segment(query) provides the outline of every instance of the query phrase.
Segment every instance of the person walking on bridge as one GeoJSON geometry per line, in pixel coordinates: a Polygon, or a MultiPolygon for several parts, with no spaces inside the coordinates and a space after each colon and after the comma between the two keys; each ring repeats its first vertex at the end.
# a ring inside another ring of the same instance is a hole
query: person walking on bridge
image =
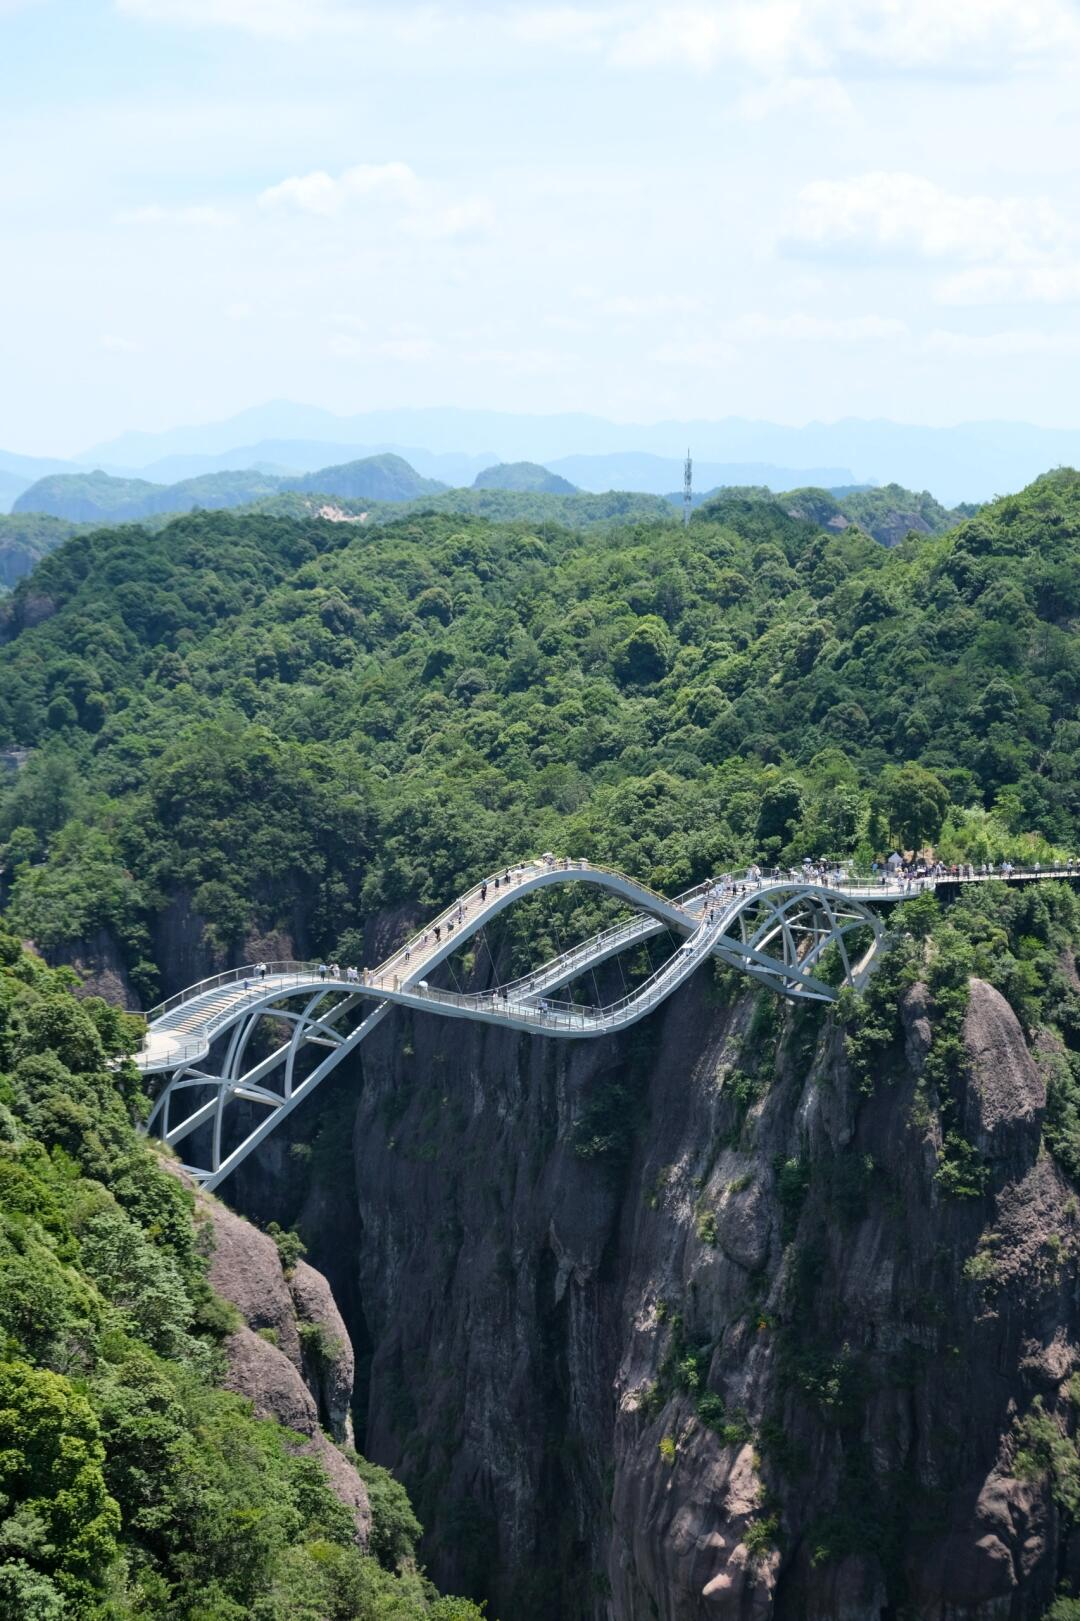
{"type": "Polygon", "coordinates": [[[319,964],[318,969],[319,976],[321,980],[325,981],[327,976],[328,968],[327,964],[321,961],[319,964]]]}

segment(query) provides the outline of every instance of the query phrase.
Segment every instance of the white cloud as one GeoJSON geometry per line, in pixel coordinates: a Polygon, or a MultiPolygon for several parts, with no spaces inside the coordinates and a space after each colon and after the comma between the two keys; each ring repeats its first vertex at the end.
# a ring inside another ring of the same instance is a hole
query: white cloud
{"type": "Polygon", "coordinates": [[[934,289],[938,303],[955,306],[1038,305],[1060,305],[1080,302],[1080,262],[1073,259],[1023,267],[983,266],[961,271],[941,280],[934,289]]]}
{"type": "Polygon", "coordinates": [[[803,54],[801,6],[788,0],[762,0],[756,4],[728,3],[710,7],[692,6],[664,7],[643,14],[617,28],[610,44],[611,59],[616,65],[631,68],[675,65],[702,73],[727,63],[750,64],[766,72],[776,72],[803,54]]]}
{"type": "Polygon", "coordinates": [[[692,314],[700,309],[700,301],[683,295],[654,293],[634,295],[616,295],[598,299],[597,305],[600,312],[620,319],[633,321],[682,314],[692,314]]]}
{"type": "Polygon", "coordinates": [[[486,47],[534,48],[590,55],[626,70],[668,67],[704,72],[747,65],[769,76],[800,75],[930,73],[962,77],[1009,76],[1039,64],[1080,59],[1080,15],[1071,0],[861,0],[714,0],[710,3],[651,5],[645,0],[596,0],[592,3],[521,4],[473,3],[468,0],[399,5],[351,0],[113,0],[119,11],[141,21],[198,29],[231,29],[285,42],[310,37],[390,33],[422,45],[454,38],[467,50],[481,37],[486,47]]]}
{"type": "Polygon", "coordinates": [[[734,345],[719,339],[703,338],[692,342],[674,342],[661,345],[652,352],[649,358],[658,366],[695,370],[715,370],[731,364],[736,359],[737,351],[734,345]]]}
{"type": "Polygon", "coordinates": [[[1037,63],[1080,57],[1080,14],[1068,0],[908,0],[721,0],[712,3],[651,6],[643,3],[532,7],[511,22],[512,30],[530,43],[578,50],[589,49],[623,68],[675,67],[703,72],[734,66],[751,66],[768,76],[852,74],[943,73],[960,77],[1013,74],[1037,63]]]}
{"type": "Polygon", "coordinates": [[[124,14],[146,22],[193,28],[228,28],[263,36],[288,40],[323,30],[342,20],[341,10],[320,0],[115,0],[116,9],[124,14]]]}
{"type": "Polygon", "coordinates": [[[838,77],[824,76],[792,76],[769,79],[741,94],[732,105],[731,112],[738,117],[754,123],[776,114],[793,110],[808,111],[830,118],[850,118],[856,110],[850,95],[838,77]]]}
{"type": "Polygon", "coordinates": [[[780,246],[788,253],[873,259],[908,259],[1023,262],[1062,250],[1072,233],[1068,220],[1046,199],[952,194],[925,178],[906,173],[876,171],[841,180],[817,180],[802,187],[780,246]]]}
{"type": "Polygon", "coordinates": [[[1010,329],[987,333],[969,333],[938,329],[927,334],[921,346],[929,355],[971,358],[1012,358],[1057,356],[1080,353],[1080,334],[1036,329],[1010,329]]]}
{"type": "Polygon", "coordinates": [[[568,4],[543,7],[530,7],[512,14],[506,19],[512,35],[526,45],[554,47],[576,51],[594,51],[605,48],[610,33],[612,19],[599,8],[589,9],[568,4]]]}
{"type": "Polygon", "coordinates": [[[493,228],[495,220],[494,208],[489,199],[474,197],[443,207],[436,206],[426,209],[419,209],[402,221],[402,228],[411,234],[425,239],[466,240],[486,235],[493,228]]]}
{"type": "Polygon", "coordinates": [[[116,334],[104,334],[99,338],[98,346],[101,351],[112,354],[121,355],[135,354],[139,352],[139,345],[129,338],[116,334]]]}
{"type": "Polygon", "coordinates": [[[749,312],[715,326],[700,339],[679,341],[663,345],[653,352],[652,358],[662,365],[697,368],[709,368],[731,363],[739,352],[765,343],[802,344],[820,344],[832,348],[898,341],[908,336],[908,325],[901,320],[872,313],[845,317],[822,316],[794,311],[783,315],[749,312]]]}
{"type": "Polygon", "coordinates": [[[908,330],[906,323],[898,319],[875,314],[841,317],[826,317],[797,312],[778,316],[753,313],[736,318],[726,326],[727,335],[734,341],[757,341],[763,339],[796,342],[843,344],[889,341],[903,337],[908,330]]]}
{"type": "Polygon", "coordinates": [[[390,228],[424,241],[467,241],[488,235],[494,225],[494,208],[489,199],[480,196],[446,197],[440,188],[419,179],[410,166],[400,161],[354,166],[335,177],[322,170],[287,178],[261,192],[258,201],[263,210],[288,209],[326,218],[342,214],[359,203],[379,203],[392,211],[384,218],[390,228]]]}
{"type": "Polygon", "coordinates": [[[1080,15],[1070,0],[947,0],[820,0],[811,8],[820,14],[828,50],[853,62],[861,61],[886,72],[924,70],[965,76],[1017,72],[1039,61],[1050,61],[1080,53],[1080,15]]]}
{"type": "Polygon", "coordinates": [[[300,211],[325,216],[336,214],[352,201],[377,195],[399,202],[413,203],[419,199],[420,187],[416,175],[406,163],[389,162],[384,164],[368,164],[351,167],[336,178],[322,170],[288,178],[262,192],[258,199],[263,208],[291,207],[300,211]]]}
{"type": "Polygon", "coordinates": [[[390,359],[415,364],[425,362],[432,358],[436,352],[433,344],[425,338],[415,336],[413,337],[389,338],[376,345],[374,353],[390,359]]]}

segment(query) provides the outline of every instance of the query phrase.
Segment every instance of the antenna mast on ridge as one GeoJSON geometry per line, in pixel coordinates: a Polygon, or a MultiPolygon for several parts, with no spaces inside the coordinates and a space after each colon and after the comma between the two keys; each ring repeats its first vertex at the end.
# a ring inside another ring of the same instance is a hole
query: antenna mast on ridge
{"type": "Polygon", "coordinates": [[[692,506],[692,462],[689,447],[688,449],[684,469],[683,513],[685,526],[689,526],[692,506]]]}

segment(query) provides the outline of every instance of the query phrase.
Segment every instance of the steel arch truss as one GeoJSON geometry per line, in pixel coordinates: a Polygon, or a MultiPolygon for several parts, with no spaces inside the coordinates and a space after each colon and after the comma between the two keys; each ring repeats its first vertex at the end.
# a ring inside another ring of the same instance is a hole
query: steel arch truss
{"type": "Polygon", "coordinates": [[[262,1001],[245,1005],[203,1058],[168,1074],[146,1128],[177,1150],[198,1135],[201,1165],[185,1164],[185,1169],[204,1186],[212,1190],[293,1111],[389,1011],[390,1004],[311,985],[282,990],[279,986],[262,1001]],[[252,1037],[263,1019],[292,1025],[288,1038],[245,1069],[252,1037]],[[264,1111],[251,1129],[236,1131],[238,1121],[248,1122],[252,1113],[232,1106],[251,1104],[264,1111]],[[313,1051],[323,1053],[311,1067],[313,1051]]]}
{"type": "Polygon", "coordinates": [[[881,919],[866,905],[834,890],[795,884],[788,887],[775,886],[748,891],[734,911],[727,914],[724,930],[712,950],[723,962],[791,999],[836,1001],[836,986],[814,974],[826,953],[834,947],[844,984],[859,988],[866,980],[883,934],[881,919]],[[862,949],[853,956],[856,945],[862,949]]]}
{"type": "Polygon", "coordinates": [[[184,1157],[188,1171],[207,1188],[215,1188],[353,1050],[397,1002],[452,1017],[478,1018],[551,1036],[602,1035],[633,1022],[663,1001],[709,954],[788,998],[834,1002],[837,981],[859,987],[866,979],[883,933],[881,921],[864,901],[818,885],[771,883],[726,897],[714,909],[700,894],[685,904],[669,902],[616,875],[593,869],[585,873],[544,873],[489,901],[419,962],[397,955],[355,990],[340,981],[323,982],[308,968],[258,987],[244,978],[222,1003],[213,989],[180,1001],[183,1008],[207,1007],[205,1023],[195,1026],[186,1057],[158,1057],[152,1064],[162,1075],[162,1088],[147,1126],[184,1157]],[[615,890],[639,909],[625,922],[603,931],[520,981],[471,997],[429,988],[421,977],[486,923],[491,916],[538,885],[581,877],[615,890]],[[689,937],[674,956],[635,992],[605,1010],[544,1001],[551,990],[671,924],[689,937]],[[262,1021],[271,1021],[273,1043],[254,1039],[262,1021]],[[835,949],[835,971],[822,978],[823,957],[835,949]]]}

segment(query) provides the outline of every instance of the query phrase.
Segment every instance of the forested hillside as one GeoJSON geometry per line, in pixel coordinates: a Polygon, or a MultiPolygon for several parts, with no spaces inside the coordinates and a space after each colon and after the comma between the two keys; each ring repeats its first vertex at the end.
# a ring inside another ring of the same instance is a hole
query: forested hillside
{"type": "Polygon", "coordinates": [[[951,530],[886,550],[853,529],[832,535],[760,501],[719,501],[695,515],[692,526],[641,523],[590,531],[434,514],[372,528],[232,514],[192,514],[153,534],[135,528],[78,535],[42,562],[6,603],[0,670],[0,745],[31,748],[30,762],[5,784],[1,811],[12,924],[50,951],[104,928],[117,942],[140,996],[156,994],[162,966],[152,924],[180,896],[225,957],[253,930],[287,926],[298,950],[325,950],[379,909],[441,903],[463,880],[518,852],[550,847],[588,854],[672,890],[755,855],[771,861],[827,853],[868,859],[892,842],[980,859],[1018,852],[1063,853],[1080,842],[1080,642],[1080,477],[1061,471],[951,530]]]}
{"type": "Polygon", "coordinates": [[[41,514],[25,514],[20,516],[0,515],[0,588],[8,589],[31,570],[35,563],[52,550],[74,531],[75,525],[69,521],[41,514]]]}
{"type": "MultiPolygon", "coordinates": [[[[802,518],[837,533],[854,524],[885,546],[895,546],[910,533],[941,534],[978,510],[973,504],[948,510],[927,491],[915,492],[893,483],[878,487],[831,490],[813,486],[795,488],[779,494],[764,486],[711,490],[696,504],[700,505],[737,498],[757,500],[778,506],[791,517],[802,518]]],[[[675,506],[681,505],[682,496],[674,493],[669,499],[675,506]]]]}
{"type": "Polygon", "coordinates": [[[480,1621],[468,1602],[438,1598],[411,1558],[418,1527],[400,1487],[366,1464],[375,1518],[370,1553],[357,1548],[355,1525],[315,1462],[284,1427],[254,1417],[248,1402],[220,1388],[225,1342],[240,1317],[207,1283],[207,1237],[190,1195],[133,1129],[146,1110],[135,1067],[119,1060],[137,1044],[136,1022],[97,999],[74,1001],[71,970],[49,970],[5,928],[0,933],[0,1504],[3,1517],[0,1612],[5,1621],[134,1621],[135,1617],[284,1621],[375,1621],[480,1621]]]}
{"type": "Polygon", "coordinates": [[[477,475],[472,486],[476,489],[495,489],[563,494],[575,494],[576,487],[563,477],[538,464],[531,462],[501,463],[483,470],[477,475]]]}

